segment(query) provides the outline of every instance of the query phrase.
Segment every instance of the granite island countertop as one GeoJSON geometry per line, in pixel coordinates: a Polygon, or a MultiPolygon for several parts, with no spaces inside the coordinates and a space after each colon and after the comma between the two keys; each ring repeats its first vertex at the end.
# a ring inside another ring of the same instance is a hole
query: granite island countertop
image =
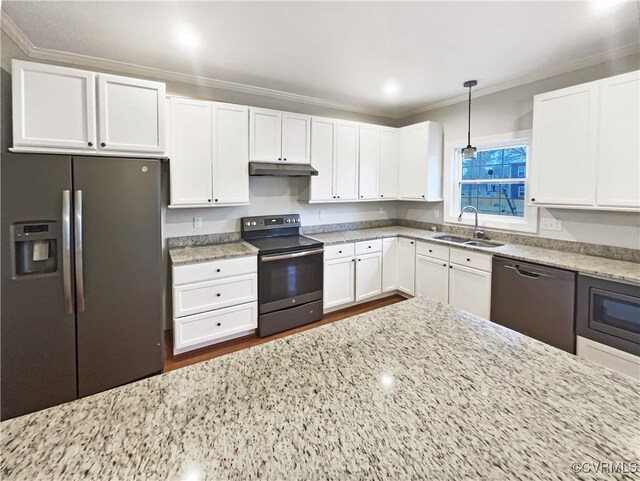
{"type": "Polygon", "coordinates": [[[169,248],[169,252],[170,258],[173,265],[190,264],[215,260],[257,255],[258,249],[247,243],[241,241],[236,242],[208,245],[198,245],[169,248]]]}
{"type": "MultiPolygon", "coordinates": [[[[416,298],[128,385],[0,424],[2,453],[0,465],[3,480],[85,479],[89,480],[260,479],[340,479],[409,479],[468,480],[612,479],[609,474],[575,474],[571,463],[639,462],[640,383],[629,378],[482,319],[428,299],[416,298]]],[[[637,479],[635,474],[617,473],[615,479],[637,479]]]]}
{"type": "Polygon", "coordinates": [[[453,247],[488,253],[525,261],[537,263],[577,271],[584,274],[613,279],[634,283],[640,283],[640,264],[633,262],[610,259],[588,255],[572,253],[550,249],[516,244],[506,244],[502,246],[490,248],[465,245],[442,240],[434,239],[434,235],[443,234],[420,229],[398,226],[352,230],[313,234],[307,236],[323,242],[327,245],[399,236],[417,240],[443,244],[453,247]]]}

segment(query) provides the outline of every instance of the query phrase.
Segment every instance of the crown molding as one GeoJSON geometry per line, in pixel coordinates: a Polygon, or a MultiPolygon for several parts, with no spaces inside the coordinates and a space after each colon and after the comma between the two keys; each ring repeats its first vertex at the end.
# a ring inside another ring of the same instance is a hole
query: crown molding
{"type": "MultiPolygon", "coordinates": [[[[537,70],[537,71],[526,76],[521,77],[489,86],[484,88],[474,89],[474,98],[480,97],[528,84],[537,81],[596,65],[604,62],[613,60],[631,55],[640,53],[640,44],[630,44],[622,47],[558,65],[537,70]]],[[[423,105],[423,106],[407,110],[402,112],[400,117],[404,118],[451,105],[468,101],[468,94],[464,93],[456,96],[423,105]]]]}
{"type": "MultiPolygon", "coordinates": [[[[397,120],[467,101],[467,93],[461,94],[400,112],[378,109],[366,108],[320,98],[249,85],[138,65],[96,57],[37,47],[3,10],[0,11],[1,27],[28,58],[89,68],[107,70],[135,76],[140,76],[165,81],[170,81],[253,95],[356,113],[371,115],[397,120]]],[[[562,64],[537,70],[531,74],[480,89],[474,90],[474,98],[477,98],[520,86],[547,78],[596,65],[600,63],[640,53],[640,44],[631,44],[619,48],[562,64]]]]}

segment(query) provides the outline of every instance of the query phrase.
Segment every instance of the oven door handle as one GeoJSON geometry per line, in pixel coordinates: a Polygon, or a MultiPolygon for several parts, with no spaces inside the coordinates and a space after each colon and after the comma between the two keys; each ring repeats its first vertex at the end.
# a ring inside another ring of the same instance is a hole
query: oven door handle
{"type": "Polygon", "coordinates": [[[261,256],[261,262],[268,262],[295,258],[321,254],[324,252],[324,248],[320,248],[318,249],[310,250],[291,253],[287,254],[278,255],[273,255],[261,256]]]}

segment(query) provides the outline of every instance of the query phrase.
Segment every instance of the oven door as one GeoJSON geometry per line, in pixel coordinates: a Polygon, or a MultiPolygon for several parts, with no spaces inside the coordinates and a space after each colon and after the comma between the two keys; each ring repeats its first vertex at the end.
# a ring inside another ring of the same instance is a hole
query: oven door
{"type": "Polygon", "coordinates": [[[636,355],[640,355],[640,287],[616,282],[580,276],[579,282],[577,328],[579,334],[594,340],[636,355]]]}
{"type": "Polygon", "coordinates": [[[278,254],[264,255],[260,256],[259,269],[259,313],[263,314],[278,310],[296,306],[309,302],[321,300],[323,295],[323,273],[324,269],[323,260],[324,248],[278,254]]]}

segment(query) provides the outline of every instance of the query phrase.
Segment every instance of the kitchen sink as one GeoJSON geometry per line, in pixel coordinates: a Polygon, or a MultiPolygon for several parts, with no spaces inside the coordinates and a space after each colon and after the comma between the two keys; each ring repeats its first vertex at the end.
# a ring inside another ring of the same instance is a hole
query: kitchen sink
{"type": "Polygon", "coordinates": [[[452,235],[448,235],[441,234],[433,236],[434,239],[440,240],[457,243],[465,243],[469,241],[469,238],[452,235]]]}
{"type": "Polygon", "coordinates": [[[479,247],[492,248],[499,247],[504,245],[503,243],[481,240],[470,240],[463,243],[466,245],[479,247]]]}

